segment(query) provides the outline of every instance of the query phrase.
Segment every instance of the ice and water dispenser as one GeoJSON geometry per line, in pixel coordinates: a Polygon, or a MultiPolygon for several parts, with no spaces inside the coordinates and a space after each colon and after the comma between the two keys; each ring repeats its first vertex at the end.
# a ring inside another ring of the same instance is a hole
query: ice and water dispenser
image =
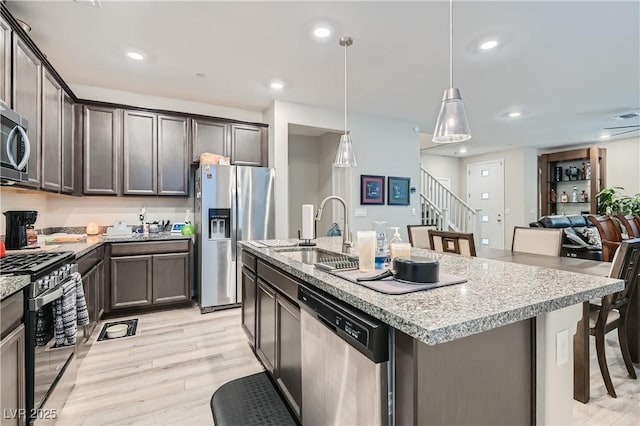
{"type": "Polygon", "coordinates": [[[209,209],[209,230],[208,234],[210,240],[230,239],[231,235],[231,209],[209,209]]]}

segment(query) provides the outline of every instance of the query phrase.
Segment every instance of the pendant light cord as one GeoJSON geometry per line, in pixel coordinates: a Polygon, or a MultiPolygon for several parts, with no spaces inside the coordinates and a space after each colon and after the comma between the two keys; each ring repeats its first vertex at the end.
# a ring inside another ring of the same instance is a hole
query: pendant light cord
{"type": "Polygon", "coordinates": [[[453,9],[452,5],[454,0],[450,0],[450,19],[449,24],[450,52],[450,88],[453,88],[453,9]]]}
{"type": "Polygon", "coordinates": [[[348,45],[345,44],[344,49],[344,127],[345,135],[347,135],[347,51],[348,45]]]}

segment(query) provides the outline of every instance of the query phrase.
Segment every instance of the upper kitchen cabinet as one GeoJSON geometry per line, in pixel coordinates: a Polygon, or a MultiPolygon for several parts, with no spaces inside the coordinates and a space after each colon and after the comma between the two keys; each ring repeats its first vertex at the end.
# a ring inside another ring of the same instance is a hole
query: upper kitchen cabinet
{"type": "Polygon", "coordinates": [[[28,133],[31,146],[31,153],[28,164],[29,178],[25,185],[36,187],[40,187],[41,136],[40,132],[41,92],[41,63],[25,43],[18,37],[14,35],[13,40],[13,109],[28,120],[28,133]]]}
{"type": "Polygon", "coordinates": [[[248,125],[233,124],[231,127],[231,151],[230,155],[232,164],[244,166],[267,166],[267,145],[266,128],[248,125]]]}
{"type": "Polygon", "coordinates": [[[11,106],[11,36],[12,32],[8,23],[0,16],[0,102],[4,102],[7,106],[11,106]]]}
{"type": "Polygon", "coordinates": [[[84,173],[84,179],[83,193],[90,195],[118,195],[119,149],[121,137],[120,124],[122,113],[119,109],[91,106],[84,106],[84,135],[83,139],[84,145],[83,161],[84,173]]]}
{"type": "Polygon", "coordinates": [[[125,111],[123,121],[123,178],[124,188],[123,193],[129,195],[155,195],[157,191],[157,143],[158,127],[157,114],[135,111],[125,111]]]}
{"type": "Polygon", "coordinates": [[[74,101],[64,92],[62,102],[62,138],[61,171],[61,189],[63,193],[73,193],[75,189],[75,142],[74,138],[75,132],[75,124],[74,101]]]}
{"type": "Polygon", "coordinates": [[[189,166],[190,160],[187,118],[160,115],[158,117],[157,178],[157,195],[184,196],[189,196],[189,166]]]}
{"type": "Polygon", "coordinates": [[[201,154],[206,152],[226,156],[230,156],[230,148],[228,143],[229,137],[229,125],[225,123],[201,119],[192,119],[192,160],[199,163],[199,158],[201,154]]]}
{"type": "Polygon", "coordinates": [[[61,190],[62,138],[62,89],[60,85],[48,71],[44,70],[42,80],[42,150],[43,156],[41,166],[41,188],[43,189],[57,192],[61,190]]]}

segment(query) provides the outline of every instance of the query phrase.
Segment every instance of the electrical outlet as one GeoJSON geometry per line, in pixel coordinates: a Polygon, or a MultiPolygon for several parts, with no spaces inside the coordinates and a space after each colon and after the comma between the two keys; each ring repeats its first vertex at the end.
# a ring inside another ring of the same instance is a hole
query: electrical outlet
{"type": "Polygon", "coordinates": [[[505,215],[507,215],[511,214],[511,212],[510,208],[505,208],[504,211],[505,215]]]}
{"type": "Polygon", "coordinates": [[[567,363],[569,359],[569,334],[567,328],[558,332],[556,338],[556,365],[560,366],[567,363]]]}
{"type": "Polygon", "coordinates": [[[355,211],[355,217],[367,217],[367,210],[364,208],[356,208],[355,211]]]}
{"type": "Polygon", "coordinates": [[[412,216],[416,216],[416,208],[412,208],[412,216]]]}

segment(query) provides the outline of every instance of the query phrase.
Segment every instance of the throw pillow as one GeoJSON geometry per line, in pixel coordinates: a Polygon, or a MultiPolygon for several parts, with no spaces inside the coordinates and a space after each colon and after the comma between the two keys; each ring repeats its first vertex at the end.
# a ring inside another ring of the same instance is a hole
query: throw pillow
{"type": "Polygon", "coordinates": [[[587,227],[582,230],[582,234],[584,235],[587,240],[589,244],[597,247],[601,249],[602,245],[600,235],[596,227],[587,227]]]}
{"type": "Polygon", "coordinates": [[[581,237],[577,235],[572,232],[567,232],[567,229],[564,229],[565,236],[566,236],[568,240],[570,240],[571,243],[576,244],[582,247],[589,247],[588,243],[584,241],[581,237]]]}

